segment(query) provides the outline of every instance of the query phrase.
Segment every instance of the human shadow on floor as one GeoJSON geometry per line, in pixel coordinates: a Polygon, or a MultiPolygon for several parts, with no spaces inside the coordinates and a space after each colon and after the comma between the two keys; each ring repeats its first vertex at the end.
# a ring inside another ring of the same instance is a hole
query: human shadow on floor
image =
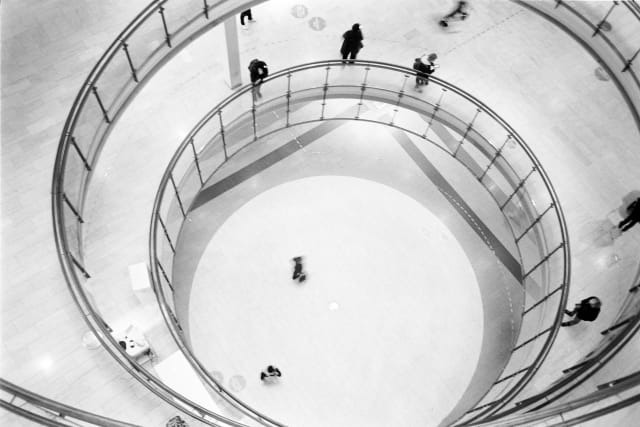
{"type": "Polygon", "coordinates": [[[619,234],[616,224],[608,218],[603,220],[591,222],[587,225],[591,231],[590,232],[592,238],[590,239],[593,245],[601,248],[611,246],[613,246],[614,240],[619,234]]]}

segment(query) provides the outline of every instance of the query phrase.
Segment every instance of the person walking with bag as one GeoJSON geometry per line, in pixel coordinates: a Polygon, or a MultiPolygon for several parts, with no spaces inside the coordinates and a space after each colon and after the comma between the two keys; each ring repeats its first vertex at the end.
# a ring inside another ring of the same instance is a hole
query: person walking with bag
{"type": "Polygon", "coordinates": [[[346,62],[348,56],[350,60],[349,63],[354,63],[353,59],[356,59],[358,53],[363,46],[363,35],[360,29],[360,23],[355,23],[350,30],[346,31],[343,35],[343,42],[340,51],[342,55],[343,63],[347,63],[346,62]]]}
{"type": "Polygon", "coordinates": [[[626,218],[619,222],[618,227],[623,232],[628,230],[636,224],[640,222],[640,198],[638,198],[627,207],[627,212],[628,216],[626,218]]]}
{"type": "Polygon", "coordinates": [[[594,296],[582,300],[580,303],[576,303],[574,310],[565,310],[565,314],[569,316],[575,316],[572,320],[560,323],[563,327],[575,325],[581,321],[594,321],[598,316],[600,312],[602,304],[601,300],[594,296]]]}
{"type": "Polygon", "coordinates": [[[423,57],[415,58],[413,66],[413,69],[416,70],[416,83],[415,88],[418,92],[422,92],[421,85],[427,85],[429,80],[429,76],[433,73],[438,66],[434,62],[437,58],[437,54],[433,53],[428,55],[426,62],[421,58],[423,57]]]}

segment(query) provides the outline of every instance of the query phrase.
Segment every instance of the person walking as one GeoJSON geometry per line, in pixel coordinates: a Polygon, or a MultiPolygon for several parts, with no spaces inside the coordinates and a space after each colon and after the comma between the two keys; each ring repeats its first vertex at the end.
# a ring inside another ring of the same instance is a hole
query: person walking
{"type": "Polygon", "coordinates": [[[260,88],[263,81],[268,75],[268,68],[265,62],[260,60],[256,58],[251,61],[248,68],[250,72],[250,79],[253,86],[252,91],[253,101],[256,101],[263,96],[260,92],[260,88]]]}
{"type": "Polygon", "coordinates": [[[623,232],[628,230],[636,224],[640,222],[640,198],[638,198],[627,207],[627,217],[618,223],[618,228],[623,232]]]}
{"type": "Polygon", "coordinates": [[[429,76],[434,72],[437,67],[434,61],[437,59],[437,55],[434,52],[427,57],[427,63],[420,57],[414,59],[413,69],[417,71],[416,74],[416,83],[415,88],[418,92],[422,92],[421,85],[427,85],[429,80],[429,76]]]}
{"type": "Polygon", "coordinates": [[[358,53],[363,46],[363,35],[360,29],[360,23],[355,23],[350,30],[346,31],[343,35],[343,42],[340,50],[342,57],[343,63],[347,63],[346,62],[348,56],[350,60],[349,63],[354,63],[353,59],[356,59],[358,53]]]}
{"type": "Polygon", "coordinates": [[[296,280],[300,283],[304,282],[306,279],[306,274],[304,271],[303,261],[303,257],[301,256],[297,256],[292,259],[294,263],[294,269],[293,273],[292,280],[296,280]]]}
{"type": "Polygon", "coordinates": [[[563,327],[575,325],[581,321],[594,321],[598,316],[600,312],[600,308],[602,304],[600,299],[594,296],[582,300],[582,301],[574,306],[574,310],[565,310],[565,315],[574,316],[573,320],[561,323],[563,327]]]}
{"type": "Polygon", "coordinates": [[[261,381],[266,383],[270,383],[274,382],[278,378],[282,376],[281,371],[276,367],[272,365],[269,365],[266,369],[261,372],[260,377],[261,381]]]}
{"type": "Polygon", "coordinates": [[[252,15],[251,9],[248,9],[240,13],[240,21],[242,26],[246,25],[245,24],[245,18],[249,18],[247,19],[251,22],[254,22],[252,15]]]}
{"type": "Polygon", "coordinates": [[[443,27],[448,27],[450,20],[455,18],[459,15],[459,20],[465,20],[468,16],[467,7],[469,2],[462,0],[457,2],[456,8],[453,11],[446,15],[439,21],[439,25],[443,27]]]}

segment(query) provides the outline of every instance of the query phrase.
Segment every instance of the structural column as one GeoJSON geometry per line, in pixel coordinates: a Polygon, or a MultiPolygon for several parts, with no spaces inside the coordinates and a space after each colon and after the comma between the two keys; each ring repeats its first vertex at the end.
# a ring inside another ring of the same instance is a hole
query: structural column
{"type": "Polygon", "coordinates": [[[227,55],[228,59],[228,66],[229,78],[228,83],[231,89],[234,89],[242,85],[241,72],[241,68],[239,52],[239,47],[236,16],[232,16],[224,22],[227,55]]]}

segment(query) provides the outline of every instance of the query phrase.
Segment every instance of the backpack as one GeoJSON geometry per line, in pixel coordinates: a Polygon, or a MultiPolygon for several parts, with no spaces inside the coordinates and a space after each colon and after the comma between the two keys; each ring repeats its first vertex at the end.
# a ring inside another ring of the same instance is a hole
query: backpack
{"type": "Polygon", "coordinates": [[[266,64],[267,63],[262,62],[263,66],[262,66],[259,68],[261,77],[264,78],[268,76],[269,72],[268,73],[268,68],[266,64]]]}
{"type": "Polygon", "coordinates": [[[262,78],[267,77],[268,75],[268,68],[266,64],[262,61],[255,59],[250,62],[250,63],[248,68],[250,72],[254,73],[258,75],[262,78]]]}

